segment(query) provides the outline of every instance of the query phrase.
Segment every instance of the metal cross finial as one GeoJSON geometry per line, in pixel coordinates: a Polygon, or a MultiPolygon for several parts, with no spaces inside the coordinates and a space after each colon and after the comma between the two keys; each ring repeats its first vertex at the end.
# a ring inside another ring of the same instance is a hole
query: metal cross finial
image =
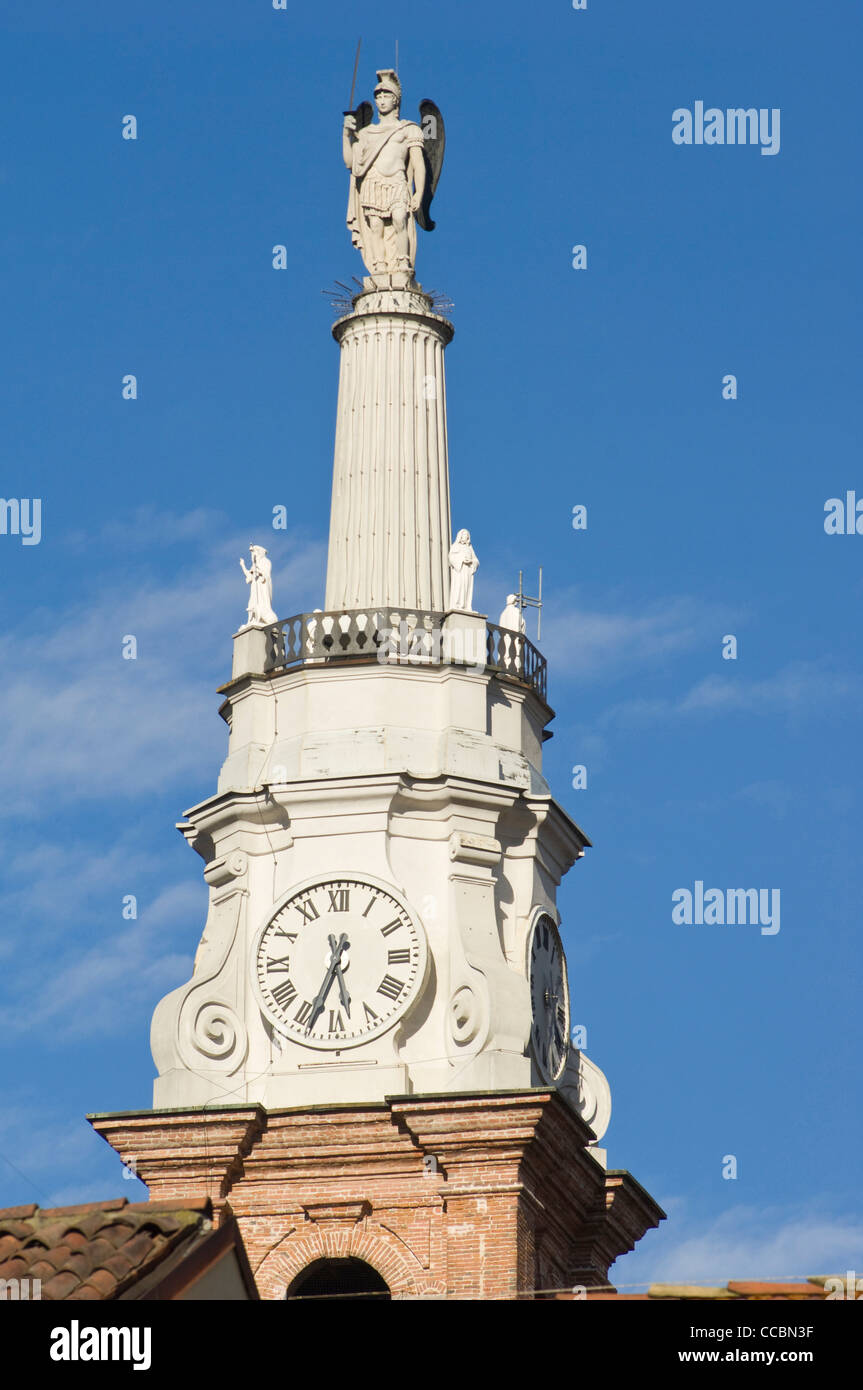
{"type": "Polygon", "coordinates": [[[538,611],[537,628],[537,642],[541,637],[541,611],[543,606],[542,597],[542,566],[539,570],[538,597],[534,598],[527,596],[523,593],[523,572],[519,570],[519,582],[517,599],[519,608],[523,611],[526,606],[536,607],[538,611]]]}

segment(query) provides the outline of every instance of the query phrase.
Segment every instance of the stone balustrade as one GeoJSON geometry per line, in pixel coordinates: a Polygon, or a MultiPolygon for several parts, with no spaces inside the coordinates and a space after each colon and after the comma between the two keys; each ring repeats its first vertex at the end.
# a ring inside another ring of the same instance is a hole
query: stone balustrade
{"type": "MultiPolygon", "coordinates": [[[[444,613],[381,606],[362,610],[313,611],[285,619],[262,629],[266,646],[265,671],[287,670],[303,665],[323,665],[342,660],[407,665],[477,664],[451,640],[455,633],[447,629],[444,613]]],[[[524,634],[486,622],[485,653],[480,655],[479,668],[513,677],[529,685],[545,701],[547,697],[547,661],[524,634]]]]}

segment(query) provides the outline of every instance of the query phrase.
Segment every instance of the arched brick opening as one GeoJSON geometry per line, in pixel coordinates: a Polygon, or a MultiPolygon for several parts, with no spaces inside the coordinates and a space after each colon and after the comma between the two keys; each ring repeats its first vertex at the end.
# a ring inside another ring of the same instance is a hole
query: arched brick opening
{"type": "Polygon", "coordinates": [[[416,1296],[427,1291],[428,1275],[406,1246],[390,1232],[374,1223],[363,1221],[346,1230],[312,1222],[309,1229],[295,1230],[267,1253],[255,1272],[256,1281],[262,1298],[283,1300],[303,1271],[318,1262],[353,1259],[369,1266],[381,1279],[393,1298],[416,1296]]]}
{"type": "Polygon", "coordinates": [[[286,1298],[349,1298],[353,1300],[372,1300],[381,1301],[391,1298],[390,1290],[380,1274],[370,1264],[355,1257],[320,1259],[302,1269],[287,1289],[286,1298]]]}

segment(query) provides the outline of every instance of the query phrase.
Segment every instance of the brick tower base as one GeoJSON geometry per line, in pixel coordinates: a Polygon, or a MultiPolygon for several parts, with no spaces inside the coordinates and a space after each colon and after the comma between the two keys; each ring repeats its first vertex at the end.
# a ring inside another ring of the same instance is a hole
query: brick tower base
{"type": "Polygon", "coordinates": [[[322,1259],[359,1259],[379,1273],[394,1297],[509,1298],[584,1286],[607,1285],[609,1267],[665,1215],[627,1171],[606,1171],[587,1149],[594,1135],[554,1090],[533,1089],[519,1092],[407,1096],[374,1103],[269,1111],[254,1105],[93,1115],[90,1123],[149,1187],[151,1200],[210,1197],[219,1214],[229,1208],[237,1220],[262,1299],[284,1299],[302,1270],[322,1259]]]}

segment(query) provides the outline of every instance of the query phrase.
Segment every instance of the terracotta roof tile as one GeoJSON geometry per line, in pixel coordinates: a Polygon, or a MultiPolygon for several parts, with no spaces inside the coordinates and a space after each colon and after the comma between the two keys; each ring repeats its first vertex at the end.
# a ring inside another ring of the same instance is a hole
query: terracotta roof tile
{"type": "Polygon", "coordinates": [[[766,1298],[793,1299],[824,1298],[824,1289],[808,1281],[797,1282],[777,1282],[737,1281],[729,1282],[728,1289],[738,1296],[757,1299],[766,1298]]]}
{"type": "MultiPolygon", "coordinates": [[[[728,1286],[714,1286],[687,1284],[652,1284],[646,1293],[619,1292],[607,1286],[586,1290],[587,1298],[592,1301],[648,1299],[652,1301],[669,1300],[682,1300],[739,1301],[772,1299],[785,1301],[822,1299],[826,1297],[824,1288],[825,1276],[812,1276],[798,1281],[729,1281],[728,1286]]],[[[563,1299],[574,1298],[574,1294],[566,1293],[558,1296],[563,1299]]]]}
{"type": "Polygon", "coordinates": [[[100,1267],[113,1275],[118,1283],[122,1282],[135,1267],[135,1261],[129,1258],[122,1252],[117,1252],[108,1260],[101,1262],[100,1267]]]}
{"type": "MultiPolygon", "coordinates": [[[[128,1204],[125,1198],[116,1198],[101,1203],[97,1202],[88,1203],[50,1209],[50,1215],[55,1218],[92,1213],[99,1215],[125,1208],[128,1204]]],[[[43,1214],[48,1214],[43,1208],[43,1214]]]]}
{"type": "Polygon", "coordinates": [[[116,1279],[106,1270],[100,1269],[93,1272],[87,1281],[71,1297],[75,1298],[79,1297],[93,1299],[107,1298],[116,1289],[116,1279]]]}
{"type": "Polygon", "coordinates": [[[17,1240],[22,1240],[27,1238],[32,1232],[32,1227],[30,1222],[22,1219],[11,1218],[7,1220],[3,1220],[4,1213],[0,1213],[0,1233],[7,1234],[17,1240]]]}
{"type": "Polygon", "coordinates": [[[115,1250],[124,1246],[138,1228],[117,1220],[112,1225],[101,1227],[99,1231],[99,1239],[109,1245],[115,1250]]]}
{"type": "Polygon", "coordinates": [[[105,1240],[100,1232],[100,1235],[89,1243],[89,1249],[94,1266],[100,1266],[110,1259],[115,1252],[115,1247],[113,1243],[105,1240]]]}
{"type": "Polygon", "coordinates": [[[42,1283],[42,1299],[61,1300],[67,1297],[70,1292],[79,1285],[79,1279],[70,1271],[61,1271],[42,1283]]]}
{"type": "Polygon", "coordinates": [[[647,1293],[649,1298],[658,1299],[668,1299],[725,1300],[732,1299],[736,1296],[729,1288],[718,1286],[702,1286],[690,1284],[654,1284],[649,1286],[647,1293]]]}
{"type": "MultiPolygon", "coordinates": [[[[200,1212],[209,1215],[211,1211],[211,1202],[209,1198],[187,1200],[181,1199],[172,1199],[160,1201],[157,1208],[159,1212],[173,1213],[200,1212]]],[[[142,1212],[152,1215],[155,1204],[147,1202],[128,1204],[126,1210],[131,1213],[142,1212]]]]}
{"type": "Polygon", "coordinates": [[[33,1204],[0,1210],[0,1278],[41,1278],[43,1299],[103,1299],[116,1297],[149,1273],[181,1243],[208,1228],[212,1210],[209,1200],[130,1203],[120,1197],[104,1203],[91,1203],[45,1210],[33,1204]]]}
{"type": "Polygon", "coordinates": [[[88,1237],[79,1228],[72,1228],[66,1232],[64,1239],[70,1249],[83,1248],[89,1244],[88,1237]]]}
{"type": "Polygon", "coordinates": [[[118,1252],[135,1264],[146,1257],[152,1245],[152,1232],[146,1229],[142,1229],[133,1234],[122,1246],[122,1250],[118,1252]]]}
{"type": "Polygon", "coordinates": [[[42,1258],[47,1265],[51,1267],[54,1271],[61,1271],[67,1266],[71,1252],[66,1244],[59,1244],[52,1249],[45,1250],[42,1258]]]}

